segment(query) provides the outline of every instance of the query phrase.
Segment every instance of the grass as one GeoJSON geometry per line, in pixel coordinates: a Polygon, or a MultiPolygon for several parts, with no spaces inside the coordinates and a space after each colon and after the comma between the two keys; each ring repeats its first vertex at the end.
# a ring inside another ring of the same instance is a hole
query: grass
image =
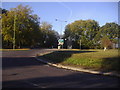
{"type": "Polygon", "coordinates": [[[120,70],[119,66],[120,62],[119,64],[118,50],[105,50],[107,51],[100,50],[96,50],[92,49],[88,50],[83,50],[75,49],[73,50],[64,50],[56,51],[42,56],[39,58],[44,58],[48,60],[53,63],[57,63],[65,65],[68,65],[76,67],[80,67],[90,69],[96,70],[107,71],[111,70],[115,71],[119,71],[120,70]]]}
{"type": "Polygon", "coordinates": [[[24,49],[0,49],[0,51],[16,51],[27,50],[31,50],[27,48],[22,48],[24,49]]]}

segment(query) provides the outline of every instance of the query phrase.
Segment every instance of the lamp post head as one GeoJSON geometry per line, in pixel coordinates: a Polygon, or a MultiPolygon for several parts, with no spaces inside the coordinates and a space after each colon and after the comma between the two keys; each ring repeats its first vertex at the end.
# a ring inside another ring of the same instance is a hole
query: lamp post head
{"type": "Polygon", "coordinates": [[[64,21],[57,19],[55,19],[55,21],[66,22],[68,21],[64,21]]]}
{"type": "Polygon", "coordinates": [[[58,19],[55,19],[55,21],[58,21],[58,19]]]}

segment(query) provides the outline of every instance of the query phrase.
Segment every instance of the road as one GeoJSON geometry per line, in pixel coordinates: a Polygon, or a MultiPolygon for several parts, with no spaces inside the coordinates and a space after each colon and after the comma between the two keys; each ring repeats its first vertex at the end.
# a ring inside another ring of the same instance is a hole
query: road
{"type": "Polygon", "coordinates": [[[99,75],[97,75],[86,73],[69,70],[61,69],[59,69],[55,67],[50,66],[46,64],[41,63],[41,62],[36,60],[35,57],[36,54],[45,52],[52,51],[52,49],[31,49],[33,50],[19,51],[3,51],[2,56],[2,86],[3,90],[5,88],[115,88],[119,87],[119,82],[118,84],[119,78],[115,77],[99,75]]]}

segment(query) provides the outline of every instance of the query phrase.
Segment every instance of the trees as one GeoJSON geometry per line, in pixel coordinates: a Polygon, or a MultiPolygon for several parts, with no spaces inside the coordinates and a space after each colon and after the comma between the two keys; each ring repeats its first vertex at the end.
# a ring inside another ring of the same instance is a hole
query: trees
{"type": "Polygon", "coordinates": [[[108,47],[108,46],[112,48],[113,47],[112,44],[116,44],[118,43],[117,41],[119,28],[118,30],[118,24],[114,23],[115,22],[111,23],[107,23],[101,27],[99,26],[98,22],[97,22],[94,20],[79,20],[74,22],[70,24],[68,24],[65,29],[65,30],[64,34],[65,32],[64,38],[66,38],[70,37],[73,43],[73,48],[74,46],[74,45],[78,47],[74,47],[77,48],[79,48],[79,45],[82,44],[82,48],[101,48],[105,45],[102,44],[105,43],[103,44],[107,43],[106,44],[105,46],[108,47]],[[109,41],[109,45],[108,43],[109,41]],[[110,43],[111,41],[111,45],[110,43]]]}
{"type": "Polygon", "coordinates": [[[46,22],[42,22],[40,26],[40,24],[39,20],[41,19],[35,14],[32,14],[32,12],[33,12],[29,6],[18,5],[16,8],[11,8],[11,10],[10,11],[2,10],[5,12],[1,14],[2,24],[2,34],[3,48],[12,48],[13,44],[14,46],[14,43],[16,48],[27,47],[31,47],[31,48],[35,47],[39,45],[40,48],[40,46],[43,47],[51,47],[57,45],[57,40],[59,36],[59,34],[53,30],[52,29],[52,25],[46,22]]]}
{"type": "MultiPolygon", "coordinates": [[[[113,22],[111,23],[107,23],[100,28],[100,35],[101,33],[100,37],[104,39],[106,38],[107,42],[106,40],[106,43],[111,42],[111,48],[115,48],[113,46],[113,44],[117,44],[118,42],[118,38],[117,40],[118,36],[119,28],[118,29],[119,25],[113,22]],[[108,41],[108,39],[109,39],[109,40],[108,41]]],[[[103,41],[104,41],[104,40],[103,39],[103,41]]]]}
{"type": "Polygon", "coordinates": [[[101,46],[104,47],[104,52],[108,47],[109,45],[110,47],[111,42],[109,38],[107,37],[109,36],[105,36],[101,38],[101,46]]]}
{"type": "MultiPolygon", "coordinates": [[[[8,45],[5,46],[9,46],[11,49],[13,47],[11,47],[13,44],[13,42],[14,38],[15,38],[15,41],[16,48],[23,46],[34,46],[38,41],[39,43],[39,39],[38,36],[40,36],[40,32],[41,33],[39,29],[39,17],[36,15],[31,13],[33,12],[29,6],[24,6],[20,5],[15,8],[11,8],[11,10],[7,12],[6,11],[6,15],[4,14],[2,14],[2,30],[3,42],[6,42],[4,43],[8,45]],[[15,33],[15,37],[14,37],[14,31],[15,33]]],[[[6,45],[4,45],[2,45],[4,46],[6,45]]]]}
{"type": "Polygon", "coordinates": [[[42,36],[41,40],[43,43],[42,42],[43,45],[42,46],[51,48],[51,47],[55,46],[53,47],[57,47],[57,41],[59,37],[59,35],[56,31],[52,30],[52,25],[47,22],[42,22],[40,26],[40,29],[42,33],[42,36]]]}
{"type": "Polygon", "coordinates": [[[117,24],[113,22],[114,23],[107,23],[100,28],[101,35],[104,35],[102,36],[106,35],[112,40],[114,40],[117,36],[118,38],[118,24],[117,24]]]}
{"type": "Polygon", "coordinates": [[[99,30],[99,24],[94,20],[79,20],[77,21],[76,21],[72,23],[67,25],[65,29],[65,33],[64,38],[66,38],[71,37],[74,43],[77,43],[79,47],[80,41],[81,39],[82,47],[83,48],[94,48],[95,41],[94,40],[94,39],[96,35],[99,30]]]}
{"type": "MultiPolygon", "coordinates": [[[[30,47],[34,47],[38,45],[42,47],[49,47],[56,46],[57,48],[57,41],[59,37],[59,34],[55,31],[52,29],[52,25],[47,22],[41,22],[41,25],[39,25],[40,23],[40,18],[36,15],[31,13],[33,12],[29,6],[24,6],[20,5],[15,8],[11,8],[11,10],[9,11],[4,9],[0,9],[2,10],[2,14],[0,15],[0,19],[2,19],[2,34],[3,48],[12,48],[12,47],[15,42],[16,48],[18,48],[27,46],[30,47]]],[[[114,23],[107,23],[101,27],[99,25],[97,21],[93,20],[77,20],[72,23],[68,24],[65,28],[64,37],[66,44],[69,40],[70,45],[70,47],[72,42],[73,48],[102,48],[100,47],[106,39],[108,41],[110,40],[111,43],[117,44],[118,32],[120,31],[118,28],[118,24],[114,23]],[[108,38],[105,39],[106,35],[108,38]]]]}
{"type": "Polygon", "coordinates": [[[6,13],[8,10],[0,8],[0,14],[6,13]]]}

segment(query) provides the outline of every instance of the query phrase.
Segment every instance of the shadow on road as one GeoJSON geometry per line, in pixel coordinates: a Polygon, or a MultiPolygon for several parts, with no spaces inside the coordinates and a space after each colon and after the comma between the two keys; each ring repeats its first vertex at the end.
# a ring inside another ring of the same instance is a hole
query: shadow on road
{"type": "Polygon", "coordinates": [[[25,79],[11,81],[7,81],[3,82],[3,89],[6,88],[112,88],[110,87],[115,88],[113,87],[117,88],[119,87],[118,85],[118,81],[120,81],[116,78],[113,78],[105,76],[94,75],[81,73],[76,73],[72,74],[63,76],[49,76],[49,75],[46,77],[33,78],[25,79]]]}
{"type": "Polygon", "coordinates": [[[39,61],[38,61],[33,57],[3,57],[2,60],[2,68],[5,69],[9,68],[8,69],[10,68],[14,68],[26,66],[36,66],[39,65],[37,66],[41,65],[45,65],[43,63],[39,63],[39,61]]]}

